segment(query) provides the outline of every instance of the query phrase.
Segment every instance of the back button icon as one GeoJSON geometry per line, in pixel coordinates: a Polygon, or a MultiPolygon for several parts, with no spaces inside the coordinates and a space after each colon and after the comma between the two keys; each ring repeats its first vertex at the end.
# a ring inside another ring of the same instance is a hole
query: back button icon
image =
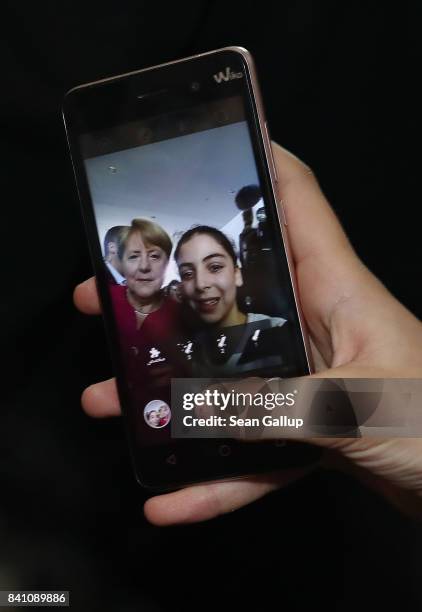
{"type": "Polygon", "coordinates": [[[177,463],[177,458],[175,454],[170,454],[166,459],[166,463],[170,465],[176,465],[177,463]]]}

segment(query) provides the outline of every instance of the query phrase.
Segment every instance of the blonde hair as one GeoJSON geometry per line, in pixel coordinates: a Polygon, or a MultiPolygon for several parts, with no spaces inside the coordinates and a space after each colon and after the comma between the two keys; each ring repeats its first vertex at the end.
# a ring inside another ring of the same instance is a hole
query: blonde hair
{"type": "Polygon", "coordinates": [[[172,242],[166,231],[159,225],[147,219],[137,218],[138,219],[133,219],[130,226],[123,229],[121,233],[118,249],[118,257],[122,260],[129,238],[136,233],[140,234],[144,243],[148,246],[157,246],[161,248],[169,260],[172,249],[172,242]]]}

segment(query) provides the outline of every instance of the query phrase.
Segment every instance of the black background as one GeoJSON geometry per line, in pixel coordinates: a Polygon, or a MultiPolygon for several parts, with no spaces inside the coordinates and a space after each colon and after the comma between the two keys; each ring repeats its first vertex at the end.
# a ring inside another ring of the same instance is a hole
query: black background
{"type": "Polygon", "coordinates": [[[400,300],[421,317],[420,284],[419,194],[415,184],[420,171],[408,151],[416,136],[417,111],[411,88],[415,74],[409,65],[416,57],[420,23],[415,5],[368,2],[279,2],[274,8],[268,3],[179,2],[170,4],[102,1],[2,3],[0,127],[3,297],[1,301],[2,395],[0,419],[0,588],[65,588],[71,590],[74,610],[181,610],[245,608],[298,610],[417,609],[421,605],[420,529],[352,480],[323,470],[243,510],[201,525],[158,529],[147,524],[142,514],[143,492],[135,486],[120,420],[92,421],[81,412],[79,398],[83,386],[111,375],[101,320],[80,316],[71,305],[73,285],[90,275],[91,270],[60,113],[62,95],[73,85],[231,44],[243,45],[255,55],[272,136],[311,165],[362,259],[400,300]]]}

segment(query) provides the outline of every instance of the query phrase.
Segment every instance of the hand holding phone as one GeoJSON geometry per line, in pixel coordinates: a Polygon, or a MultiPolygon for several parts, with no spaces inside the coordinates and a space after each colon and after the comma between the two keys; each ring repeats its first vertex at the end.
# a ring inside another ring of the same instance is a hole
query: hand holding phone
{"type": "MultiPolygon", "coordinates": [[[[329,369],[321,361],[319,377],[422,377],[421,364],[422,326],[402,305],[398,303],[362,264],[353,251],[342,229],[309,169],[299,160],[277,145],[272,146],[287,216],[289,235],[294,260],[298,263],[297,278],[304,311],[310,332],[329,369]],[[401,344],[397,347],[396,336],[400,328],[401,344]],[[346,290],[350,300],[339,300],[346,290]],[[363,336],[364,340],[357,349],[356,341],[363,336]]],[[[412,496],[409,482],[417,492],[421,478],[419,440],[398,439],[384,447],[384,440],[366,439],[315,438],[312,442],[321,446],[340,451],[340,455],[330,454],[330,466],[361,477],[370,472],[365,481],[413,516],[420,515],[420,495],[412,496]],[[402,457],[409,457],[408,466],[414,466],[414,474],[405,473],[402,468],[402,457]],[[399,489],[402,477],[406,490],[402,495],[399,489]],[[383,468],[386,458],[390,467],[388,475],[383,468]],[[355,457],[359,457],[359,469],[354,468],[355,457]],[[377,468],[385,471],[377,479],[377,468]],[[396,483],[390,485],[387,476],[396,483]]],[[[223,482],[207,483],[149,499],[144,507],[147,518],[157,526],[206,520],[241,507],[286,484],[306,473],[307,467],[223,482]]],[[[116,416],[121,413],[114,381],[106,381],[88,388],[83,395],[83,408],[91,415],[97,417],[116,416]]],[[[101,312],[93,278],[75,288],[75,302],[79,309],[90,314],[101,312]]]]}
{"type": "Polygon", "coordinates": [[[178,440],[170,436],[170,426],[183,408],[172,404],[171,382],[196,379],[205,381],[252,376],[266,377],[307,375],[311,370],[311,355],[296,290],[275,166],[252,59],[244,49],[229,48],[75,88],[65,96],[64,117],[107,330],[137,476],[142,484],[152,487],[173,487],[190,482],[246,474],[278,466],[291,467],[313,462],[316,453],[304,445],[289,443],[279,448],[270,443],[251,446],[233,440],[223,446],[219,440],[178,440]]]}

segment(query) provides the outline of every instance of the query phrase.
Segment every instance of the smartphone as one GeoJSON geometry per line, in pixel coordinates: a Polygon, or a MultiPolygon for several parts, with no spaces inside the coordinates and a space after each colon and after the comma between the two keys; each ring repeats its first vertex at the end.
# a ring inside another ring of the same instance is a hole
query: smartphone
{"type": "Polygon", "coordinates": [[[250,377],[295,377],[309,374],[312,368],[310,351],[296,291],[270,140],[252,57],[244,48],[229,47],[75,87],[66,94],[63,107],[64,120],[123,411],[137,480],[144,486],[163,490],[198,481],[220,479],[315,462],[319,451],[305,443],[285,441],[251,444],[229,439],[175,439],[170,421],[179,407],[171,404],[171,381],[210,380],[250,377]]]}

